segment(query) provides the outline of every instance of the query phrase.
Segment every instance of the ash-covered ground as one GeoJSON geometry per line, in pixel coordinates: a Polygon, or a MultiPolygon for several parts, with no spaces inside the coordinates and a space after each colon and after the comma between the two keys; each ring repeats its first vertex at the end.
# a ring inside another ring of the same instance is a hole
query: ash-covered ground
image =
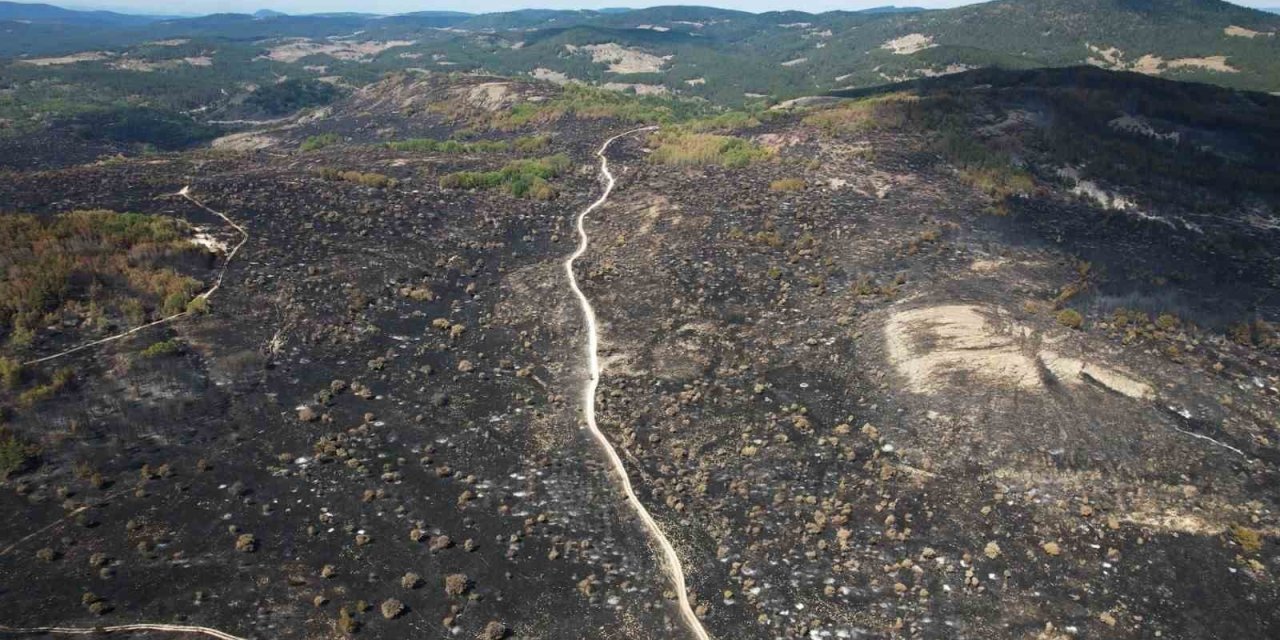
{"type": "MultiPolygon", "coordinates": [[[[1279,633],[1277,354],[1264,341],[1231,340],[1232,321],[1274,313],[1276,231],[1255,202],[1252,215],[1169,225],[1163,208],[1108,209],[1074,180],[1046,180],[993,215],[991,199],[911,130],[824,131],[797,113],[737,132],[773,154],[746,167],[685,167],[651,162],[657,141],[638,134],[610,149],[617,190],[585,223],[592,243],[577,272],[601,322],[600,425],[621,453],[635,487],[678,550],[698,614],[713,638],[1269,638],[1279,633]]],[[[54,399],[9,411],[6,427],[40,445],[39,463],[0,484],[0,624],[18,626],[182,621],[253,638],[685,638],[666,575],[580,418],[585,328],[560,264],[574,247],[573,216],[599,195],[595,149],[629,123],[571,117],[489,134],[495,140],[541,132],[572,161],[549,201],[438,186],[448,171],[497,169],[519,153],[403,153],[375,143],[417,136],[446,138],[468,125],[421,106],[442,88],[391,80],[319,118],[238,136],[218,149],[8,172],[0,190],[4,210],[48,214],[84,208],[178,216],[237,239],[215,216],[172,194],[188,184],[195,199],[243,224],[249,235],[208,312],[65,358],[76,379],[54,399]],[[380,173],[398,181],[382,188],[316,174],[319,167],[380,173]],[[140,348],[171,337],[184,347],[170,358],[137,358],[140,348]],[[343,142],[304,154],[297,144],[318,133],[339,133],[343,142]]],[[[506,109],[513,98],[496,79],[456,79],[476,110],[506,109]]]]}

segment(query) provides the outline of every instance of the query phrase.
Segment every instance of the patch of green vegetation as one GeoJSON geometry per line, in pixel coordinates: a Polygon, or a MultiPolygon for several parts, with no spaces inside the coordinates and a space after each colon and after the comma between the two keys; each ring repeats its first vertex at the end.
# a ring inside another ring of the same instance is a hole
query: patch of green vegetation
{"type": "Polygon", "coordinates": [[[730,134],[760,125],[777,117],[779,112],[758,109],[751,111],[734,110],[706,117],[695,118],[682,123],[683,128],[696,133],[711,133],[730,134]]]}
{"type": "Polygon", "coordinates": [[[281,82],[266,84],[257,88],[246,97],[244,104],[262,113],[269,115],[285,115],[304,108],[327,105],[342,95],[341,91],[331,83],[313,79],[291,79],[281,82]]]}
{"type": "Polygon", "coordinates": [[[501,140],[485,140],[469,141],[452,139],[446,140],[438,140],[426,138],[416,138],[386,143],[386,147],[392,150],[403,152],[450,154],[472,154],[495,153],[514,151],[521,153],[534,153],[544,151],[550,146],[551,137],[546,135],[532,135],[518,137],[511,141],[501,140]]]}
{"type": "Polygon", "coordinates": [[[182,344],[173,338],[168,340],[160,341],[153,343],[141,351],[141,356],[149,358],[155,358],[176,355],[182,351],[182,344]]]}
{"type": "Polygon", "coordinates": [[[20,438],[7,427],[0,426],[0,479],[6,479],[10,476],[27,470],[37,461],[40,451],[39,447],[20,438]]]}
{"type": "Polygon", "coordinates": [[[209,310],[208,296],[202,294],[191,299],[185,306],[185,312],[198,315],[208,314],[209,310]]]}
{"type": "Polygon", "coordinates": [[[911,94],[898,92],[878,95],[840,104],[833,107],[816,111],[806,116],[803,120],[804,124],[816,127],[829,134],[857,133],[874,129],[899,129],[913,120],[909,107],[919,102],[919,98],[911,94]]]}
{"type": "Polygon", "coordinates": [[[343,181],[380,189],[393,188],[399,184],[397,180],[383,174],[372,172],[346,171],[326,167],[318,170],[317,174],[324,179],[334,181],[343,181]]]}
{"type": "Polygon", "coordinates": [[[669,122],[689,119],[706,113],[710,108],[706,104],[655,96],[641,96],[578,84],[569,84],[548,100],[537,102],[520,102],[514,105],[505,113],[492,116],[489,122],[490,127],[501,129],[512,129],[534,124],[547,123],[570,117],[585,119],[611,119],[629,123],[646,123],[669,122]]]}
{"type": "Polygon", "coordinates": [[[425,138],[416,138],[399,141],[395,141],[386,143],[387,148],[401,152],[424,153],[457,154],[490,153],[510,151],[512,144],[505,141],[489,141],[485,140],[472,142],[456,140],[437,140],[425,138]]]}
{"type": "Polygon", "coordinates": [[[1262,536],[1257,530],[1248,527],[1237,525],[1232,525],[1231,530],[1232,536],[1244,552],[1251,554],[1261,551],[1263,545],[1262,536]]]}
{"type": "Polygon", "coordinates": [[[1028,172],[1015,166],[1008,154],[993,150],[972,138],[969,134],[954,131],[945,134],[939,146],[942,152],[960,171],[961,178],[997,201],[997,212],[1004,213],[1004,202],[1011,196],[1031,194],[1035,188],[1035,181],[1028,172]]]}
{"type": "Polygon", "coordinates": [[[683,166],[716,165],[731,168],[739,168],[774,156],[772,151],[742,138],[715,134],[692,132],[680,129],[665,129],[654,133],[650,138],[650,143],[656,147],[649,157],[650,161],[660,164],[683,166]]]}
{"type": "Polygon", "coordinates": [[[1059,324],[1065,327],[1073,329],[1080,329],[1083,325],[1083,316],[1077,311],[1073,309],[1063,309],[1056,314],[1056,319],[1059,324]]]}
{"type": "Polygon", "coordinates": [[[222,133],[221,128],[200,123],[185,115],[151,107],[127,105],[86,109],[61,122],[76,135],[87,140],[105,140],[117,142],[147,144],[163,150],[180,149],[216,137],[222,133]]]}
{"type": "Polygon", "coordinates": [[[557,196],[557,190],[547,181],[560,175],[570,168],[571,163],[567,157],[561,154],[534,160],[520,160],[509,163],[498,171],[478,172],[471,171],[450,173],[440,178],[440,187],[448,189],[483,189],[498,188],[515,197],[527,197],[540,200],[548,200],[557,196]]]}
{"type": "Polygon", "coordinates": [[[0,387],[11,390],[17,388],[20,384],[22,380],[23,368],[22,363],[15,359],[4,357],[0,357],[0,387]]]}
{"type": "Polygon", "coordinates": [[[30,345],[41,329],[69,316],[79,318],[90,328],[109,325],[114,317],[136,325],[160,312],[169,299],[181,299],[183,304],[199,291],[203,283],[178,271],[178,266],[205,259],[203,249],[184,238],[190,233],[185,223],[168,217],[105,211],[79,211],[46,218],[22,214],[0,215],[0,311],[0,335],[6,335],[10,347],[21,348],[30,345]]]}
{"type": "Polygon", "coordinates": [[[64,368],[56,371],[51,378],[47,381],[25,390],[20,393],[17,401],[20,406],[31,407],[43,401],[50,399],[69,384],[74,378],[74,371],[68,368],[64,368]]]}
{"type": "Polygon", "coordinates": [[[535,153],[544,151],[550,147],[551,141],[551,137],[546,135],[520,136],[513,141],[512,145],[515,150],[522,153],[535,153]]]}
{"type": "Polygon", "coordinates": [[[302,152],[311,152],[331,146],[341,141],[341,137],[333,133],[326,133],[317,135],[310,136],[300,144],[299,149],[302,152]]]}

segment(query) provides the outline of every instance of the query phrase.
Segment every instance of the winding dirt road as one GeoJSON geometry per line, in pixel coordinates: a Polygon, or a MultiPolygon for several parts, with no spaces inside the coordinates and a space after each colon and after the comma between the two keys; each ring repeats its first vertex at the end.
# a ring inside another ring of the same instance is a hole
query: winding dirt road
{"type": "Polygon", "coordinates": [[[599,337],[596,315],[590,302],[581,289],[574,271],[574,262],[587,251],[590,242],[583,223],[587,216],[606,202],[616,183],[609,169],[606,152],[611,144],[619,138],[658,128],[653,126],[639,128],[616,135],[605,141],[596,154],[600,159],[600,171],[606,185],[600,197],[577,216],[576,225],[579,240],[578,249],[563,262],[570,286],[581,306],[588,333],[587,351],[589,375],[581,393],[586,426],[605,452],[618,477],[627,500],[641,520],[661,553],[663,564],[678,598],[679,608],[689,630],[697,640],[711,640],[694,611],[688,596],[682,564],[674,548],[661,528],[635,493],[628,473],[618,453],[598,427],[595,414],[595,397],[601,372],[598,354],[599,337]]]}

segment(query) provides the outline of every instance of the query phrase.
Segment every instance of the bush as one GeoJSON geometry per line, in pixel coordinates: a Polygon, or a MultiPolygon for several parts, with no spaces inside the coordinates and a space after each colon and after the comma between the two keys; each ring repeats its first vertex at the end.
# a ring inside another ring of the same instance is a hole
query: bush
{"type": "Polygon", "coordinates": [[[790,192],[803,190],[806,186],[806,182],[802,179],[798,178],[785,178],[771,182],[770,187],[770,191],[790,192]]]}
{"type": "Polygon", "coordinates": [[[201,295],[193,298],[186,304],[185,309],[188,313],[199,315],[207,314],[209,311],[208,297],[201,295]]]}
{"type": "Polygon", "coordinates": [[[1231,534],[1235,540],[1246,553],[1256,553],[1262,549],[1262,538],[1259,532],[1254,529],[1236,525],[1231,526],[1231,534]]]}
{"type": "Polygon", "coordinates": [[[342,139],[334,133],[326,133],[309,137],[299,145],[299,150],[303,152],[308,152],[318,150],[338,143],[342,139]]]}
{"type": "Polygon", "coordinates": [[[0,479],[5,479],[14,474],[20,473],[30,468],[38,460],[39,447],[21,439],[8,428],[0,427],[0,479]]]}
{"type": "Polygon", "coordinates": [[[4,357],[0,357],[0,386],[11,390],[17,388],[21,382],[23,368],[21,363],[14,359],[4,357]]]}
{"type": "Polygon", "coordinates": [[[326,167],[319,170],[318,175],[326,180],[343,181],[375,188],[393,188],[398,185],[398,180],[379,173],[352,171],[343,171],[326,167]]]}
{"type": "Polygon", "coordinates": [[[513,144],[515,150],[524,153],[533,153],[543,151],[549,147],[551,142],[550,136],[544,135],[537,135],[533,136],[523,136],[516,139],[513,144]]]}
{"type": "Polygon", "coordinates": [[[1077,311],[1073,309],[1064,309],[1057,314],[1056,318],[1058,323],[1063,326],[1073,329],[1080,329],[1083,324],[1083,316],[1077,311]]]}
{"type": "Polygon", "coordinates": [[[181,343],[173,339],[156,342],[145,348],[141,353],[142,356],[150,358],[168,356],[177,354],[181,351],[182,347],[181,343]]]}
{"type": "Polygon", "coordinates": [[[444,589],[446,594],[451,597],[458,597],[464,594],[470,586],[470,581],[465,574],[451,574],[445,577],[444,589]]]}

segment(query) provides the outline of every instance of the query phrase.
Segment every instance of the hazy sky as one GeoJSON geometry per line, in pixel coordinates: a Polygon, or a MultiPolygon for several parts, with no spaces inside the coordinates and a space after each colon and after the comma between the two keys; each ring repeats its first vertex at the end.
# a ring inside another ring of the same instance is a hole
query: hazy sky
{"type": "MultiPolygon", "coordinates": [[[[938,8],[974,3],[966,0],[729,0],[630,2],[626,0],[595,2],[579,0],[181,0],[176,2],[171,0],[41,0],[48,3],[71,8],[98,8],[137,13],[160,14],[200,14],[220,12],[235,12],[248,13],[264,8],[290,13],[349,11],[377,13],[396,13],[427,10],[452,10],[476,13],[527,8],[589,9],[622,6],[635,8],[677,4],[695,4],[758,12],[783,9],[795,9],[813,12],[841,9],[853,10],[889,4],[938,8]]],[[[1245,0],[1236,3],[1248,6],[1280,6],[1280,0],[1245,0]]]]}

